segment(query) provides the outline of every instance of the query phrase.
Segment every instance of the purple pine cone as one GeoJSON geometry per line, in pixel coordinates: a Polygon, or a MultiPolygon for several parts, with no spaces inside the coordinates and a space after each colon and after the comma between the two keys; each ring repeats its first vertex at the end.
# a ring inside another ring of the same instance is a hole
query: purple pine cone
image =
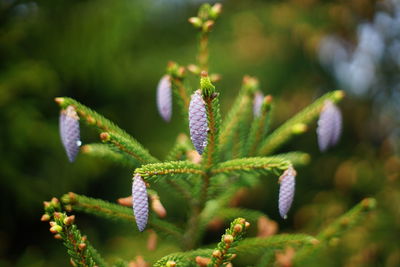
{"type": "Polygon", "coordinates": [[[74,107],[70,105],[65,110],[61,110],[59,121],[60,133],[61,139],[67,155],[70,162],[74,162],[77,155],[79,151],[79,148],[81,144],[80,137],[80,133],[79,118],[76,111],[74,107]]]}
{"type": "Polygon", "coordinates": [[[169,122],[171,118],[172,112],[172,93],[170,77],[169,75],[164,75],[159,82],[157,88],[157,104],[158,110],[162,118],[167,122],[169,122]]]}
{"type": "Polygon", "coordinates": [[[259,91],[257,91],[254,96],[253,107],[253,111],[254,117],[259,117],[261,113],[261,108],[263,103],[264,97],[263,93],[262,93],[259,91]]]}
{"type": "Polygon", "coordinates": [[[208,128],[208,124],[206,110],[204,101],[200,90],[198,90],[192,95],[189,107],[189,122],[190,134],[192,142],[195,148],[200,155],[202,154],[207,144],[208,128]]]}
{"type": "Polygon", "coordinates": [[[280,216],[285,219],[287,218],[287,214],[292,204],[295,192],[295,178],[297,173],[296,172],[292,166],[291,166],[280,176],[279,180],[280,184],[279,195],[279,208],[280,216]]]}
{"type": "Polygon", "coordinates": [[[340,111],[338,107],[331,101],[327,100],[324,104],[324,106],[321,112],[319,117],[317,130],[318,142],[321,153],[325,151],[330,147],[334,146],[339,140],[341,134],[342,126],[342,116],[340,111]]]}
{"type": "Polygon", "coordinates": [[[145,228],[147,224],[148,218],[148,197],[145,183],[140,175],[141,174],[135,174],[134,178],[133,179],[132,192],[133,206],[133,210],[136,222],[138,229],[142,232],[145,228]]]}

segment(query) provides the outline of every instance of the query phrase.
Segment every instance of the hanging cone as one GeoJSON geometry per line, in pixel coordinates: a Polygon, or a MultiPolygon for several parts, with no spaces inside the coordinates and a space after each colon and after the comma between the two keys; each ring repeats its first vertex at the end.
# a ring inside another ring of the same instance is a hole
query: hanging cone
{"type": "Polygon", "coordinates": [[[74,162],[77,155],[79,151],[79,148],[81,144],[80,137],[80,133],[79,118],[76,111],[74,107],[70,105],[65,110],[61,110],[59,121],[59,126],[61,139],[67,155],[70,162],[74,162]]]}
{"type": "Polygon", "coordinates": [[[167,122],[169,122],[171,118],[172,112],[172,91],[170,77],[169,75],[164,75],[160,80],[157,87],[157,104],[158,110],[162,118],[167,122]]]}
{"type": "Polygon", "coordinates": [[[138,229],[142,232],[145,228],[147,224],[148,218],[148,197],[147,192],[146,185],[139,173],[135,175],[133,179],[132,191],[133,205],[133,210],[136,222],[138,229]]]}
{"type": "Polygon", "coordinates": [[[321,153],[325,151],[329,148],[337,144],[339,140],[341,134],[342,126],[342,116],[340,111],[338,107],[331,101],[327,100],[324,104],[324,106],[321,112],[319,117],[317,130],[318,142],[321,153]]]}
{"type": "Polygon", "coordinates": [[[295,192],[295,178],[297,173],[296,172],[292,166],[291,166],[280,176],[279,180],[280,184],[279,195],[279,210],[281,217],[285,219],[287,218],[287,214],[292,204],[295,192]]]}
{"type": "Polygon", "coordinates": [[[206,111],[205,104],[200,90],[198,90],[192,95],[189,107],[189,122],[190,134],[192,142],[195,148],[200,155],[202,154],[207,144],[208,128],[207,116],[206,111]]]}
{"type": "Polygon", "coordinates": [[[259,117],[261,113],[261,110],[264,99],[264,96],[262,92],[258,91],[257,91],[254,96],[253,105],[253,113],[254,117],[259,117]]]}

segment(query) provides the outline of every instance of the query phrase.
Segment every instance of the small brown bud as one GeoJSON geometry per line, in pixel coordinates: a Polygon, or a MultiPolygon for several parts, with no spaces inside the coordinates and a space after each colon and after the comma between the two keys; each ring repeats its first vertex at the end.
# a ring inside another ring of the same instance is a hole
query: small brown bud
{"type": "Polygon", "coordinates": [[[54,221],[50,221],[49,224],[52,228],[54,226],[58,224],[54,221]]]}
{"type": "Polygon", "coordinates": [[[77,266],[77,265],[73,259],[71,257],[70,260],[70,264],[75,267],[77,266]]]}
{"type": "Polygon", "coordinates": [[[86,243],[80,243],[78,246],[79,250],[84,250],[86,247],[87,246],[86,243]]]}
{"type": "Polygon", "coordinates": [[[233,229],[235,233],[238,233],[242,232],[243,228],[244,227],[240,224],[235,224],[233,229]]]}
{"type": "Polygon", "coordinates": [[[57,198],[53,197],[51,200],[51,204],[55,205],[59,204],[59,200],[57,198]]]}
{"type": "Polygon", "coordinates": [[[167,212],[164,207],[160,201],[158,197],[152,197],[151,200],[152,200],[151,205],[152,210],[161,218],[164,218],[167,214],[167,212]]]}
{"type": "Polygon", "coordinates": [[[211,260],[210,258],[203,257],[199,256],[198,255],[195,259],[197,265],[201,267],[209,266],[207,265],[210,264],[211,260]]]}
{"type": "Polygon", "coordinates": [[[231,264],[230,262],[226,264],[225,267],[233,267],[232,262],[231,264]]]}
{"type": "Polygon", "coordinates": [[[224,234],[223,240],[226,244],[230,244],[234,241],[234,237],[232,235],[226,234],[225,236],[224,234]]]}
{"type": "Polygon", "coordinates": [[[217,249],[213,251],[212,256],[218,258],[220,258],[222,255],[221,251],[217,249]]]}
{"type": "Polygon", "coordinates": [[[104,142],[106,142],[110,140],[110,134],[106,132],[102,132],[100,135],[100,139],[104,142]]]}
{"type": "Polygon", "coordinates": [[[210,17],[214,19],[219,18],[217,17],[221,14],[222,10],[222,5],[221,3],[218,3],[214,4],[211,8],[209,12],[210,17]]]}
{"type": "Polygon", "coordinates": [[[150,251],[154,251],[156,249],[157,245],[157,241],[158,237],[156,233],[152,230],[149,230],[150,233],[148,237],[147,244],[147,249],[150,251]]]}
{"type": "Polygon", "coordinates": [[[191,64],[187,66],[187,69],[194,74],[200,74],[201,69],[200,68],[199,66],[192,64],[191,64]]]}
{"type": "Polygon", "coordinates": [[[269,104],[271,104],[273,100],[273,97],[270,95],[266,95],[264,98],[264,103],[269,104]]]}
{"type": "Polygon", "coordinates": [[[56,239],[61,240],[62,238],[63,237],[59,234],[55,234],[54,237],[56,239]]]}
{"type": "Polygon", "coordinates": [[[248,229],[249,228],[251,224],[250,223],[246,221],[245,224],[245,228],[248,229]]]}
{"type": "Polygon", "coordinates": [[[238,222],[241,224],[245,224],[246,220],[244,218],[240,218],[238,222]]]}
{"type": "Polygon", "coordinates": [[[213,22],[215,21],[209,20],[205,22],[204,21],[203,27],[203,31],[207,32],[211,31],[215,23],[213,22]]]}
{"type": "Polygon", "coordinates": [[[120,205],[130,207],[132,207],[133,203],[132,200],[132,196],[130,196],[123,198],[119,198],[117,201],[120,205]]]}
{"type": "Polygon", "coordinates": [[[64,101],[64,98],[60,97],[56,97],[54,100],[57,104],[61,105],[64,101]]]}
{"type": "Polygon", "coordinates": [[[314,238],[309,242],[313,245],[318,245],[320,242],[318,239],[314,238]]]}
{"type": "Polygon", "coordinates": [[[45,208],[45,209],[50,207],[50,202],[46,201],[44,201],[43,204],[45,208]]]}
{"type": "Polygon", "coordinates": [[[199,28],[203,25],[201,24],[203,24],[201,19],[197,17],[191,17],[188,19],[189,23],[191,23],[194,27],[199,28]]]}
{"type": "Polygon", "coordinates": [[[63,221],[65,225],[72,225],[70,224],[74,223],[75,217],[75,215],[72,215],[67,217],[63,220],[63,221]]]}
{"type": "Polygon", "coordinates": [[[86,119],[88,124],[92,125],[96,124],[96,120],[91,116],[87,116],[87,118],[86,119]]]}
{"type": "Polygon", "coordinates": [[[51,219],[50,215],[46,214],[43,214],[41,218],[41,221],[49,221],[51,219]]]}
{"type": "Polygon", "coordinates": [[[177,76],[182,78],[183,76],[184,78],[185,72],[185,68],[183,67],[179,67],[177,70],[176,74],[177,76]]]}
{"type": "Polygon", "coordinates": [[[86,242],[87,240],[87,236],[85,235],[86,236],[82,236],[81,240],[83,241],[81,242],[86,242]]]}
{"type": "Polygon", "coordinates": [[[62,231],[62,227],[59,225],[55,225],[50,228],[50,232],[54,234],[58,233],[62,231]]]}
{"type": "Polygon", "coordinates": [[[63,215],[61,212],[54,212],[54,218],[60,219],[64,216],[63,215]]]}
{"type": "Polygon", "coordinates": [[[166,264],[167,267],[175,267],[176,266],[176,262],[174,261],[168,261],[166,264]]]}

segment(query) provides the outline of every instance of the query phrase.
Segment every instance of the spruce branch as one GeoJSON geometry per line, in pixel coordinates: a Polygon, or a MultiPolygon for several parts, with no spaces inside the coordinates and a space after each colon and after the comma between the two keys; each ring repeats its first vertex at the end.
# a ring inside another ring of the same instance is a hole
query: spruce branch
{"type": "Polygon", "coordinates": [[[330,100],[335,103],[341,100],[344,96],[344,91],[337,90],[326,94],[318,99],[313,103],[298,113],[278,128],[271,133],[261,144],[257,154],[260,155],[268,155],[272,153],[278,149],[281,145],[291,139],[292,136],[298,133],[298,126],[304,126],[314,120],[318,116],[322,109],[326,100],[330,100]]]}
{"type": "Polygon", "coordinates": [[[232,221],[230,226],[225,232],[217,246],[217,247],[212,253],[210,266],[217,267],[224,266],[233,259],[233,258],[237,256],[233,254],[233,250],[243,238],[243,237],[246,232],[246,229],[251,225],[243,218],[238,218],[232,221]]]}
{"type": "Polygon", "coordinates": [[[286,169],[291,165],[291,162],[282,157],[277,157],[262,157],[244,158],[231,160],[224,162],[220,163],[210,171],[213,175],[221,173],[238,173],[236,174],[245,173],[261,173],[259,174],[271,172],[276,173],[286,169]]]}
{"type": "Polygon", "coordinates": [[[279,234],[281,235],[276,235],[265,238],[246,238],[234,249],[234,253],[238,253],[238,259],[241,255],[245,256],[258,257],[269,251],[274,251],[288,246],[299,247],[316,245],[319,241],[315,237],[303,234],[279,234]]]}
{"type": "Polygon", "coordinates": [[[294,165],[292,166],[303,166],[309,164],[309,163],[311,159],[309,154],[304,152],[293,151],[295,152],[291,152],[279,154],[275,154],[274,157],[276,157],[288,160],[289,161],[294,165]]]}
{"type": "Polygon", "coordinates": [[[209,55],[208,46],[209,34],[222,10],[222,5],[217,3],[213,6],[205,2],[199,9],[197,17],[193,17],[189,18],[189,22],[196,28],[200,30],[199,37],[199,44],[197,60],[200,67],[202,71],[208,71],[208,65],[209,55]]]}
{"type": "Polygon", "coordinates": [[[190,92],[188,88],[186,87],[184,82],[186,77],[185,71],[186,72],[185,68],[176,63],[177,62],[170,61],[167,66],[167,72],[169,75],[171,80],[171,84],[173,92],[178,101],[177,101],[179,106],[180,106],[182,113],[184,117],[184,121],[187,121],[187,111],[189,107],[190,97],[190,92]]]}
{"type": "MultiPolygon", "coordinates": [[[[91,198],[70,192],[62,196],[61,200],[66,210],[71,211],[73,210],[90,214],[108,219],[115,220],[124,221],[132,223],[135,223],[135,219],[132,213],[132,209],[127,207],[108,202],[103,200],[91,198]]],[[[174,237],[175,240],[182,240],[182,234],[181,230],[172,224],[163,220],[158,219],[156,216],[150,216],[148,224],[152,228],[161,234],[174,237]]]]}
{"type": "MultiPolygon", "coordinates": [[[[125,145],[131,148],[133,152],[138,152],[138,158],[135,158],[140,162],[144,163],[155,162],[159,161],[152,156],[151,156],[147,150],[135,139],[123,130],[117,126],[112,122],[101,115],[71,98],[65,97],[57,97],[55,100],[63,110],[64,109],[69,106],[73,106],[76,110],[78,114],[80,119],[90,126],[97,128],[101,132],[105,132],[109,135],[121,140],[121,145],[125,145]]],[[[131,152],[128,148],[124,148],[126,149],[125,153],[131,152]]],[[[112,140],[116,142],[118,141],[112,140]]]]}
{"type": "Polygon", "coordinates": [[[126,138],[132,138],[131,136],[112,122],[96,112],[73,99],[68,97],[56,97],[55,102],[63,109],[64,109],[71,105],[75,108],[78,114],[80,119],[84,121],[87,125],[92,126],[96,128],[101,132],[102,131],[113,132],[125,137],[126,138]]]}
{"type": "Polygon", "coordinates": [[[376,201],[373,197],[364,199],[350,210],[331,223],[318,234],[317,239],[321,241],[317,246],[313,247],[305,248],[298,251],[294,260],[297,265],[301,266],[302,262],[305,262],[308,258],[313,256],[321,250],[327,247],[331,241],[341,236],[347,231],[351,229],[358,224],[366,219],[370,212],[376,208],[376,201]]]}
{"type": "Polygon", "coordinates": [[[115,133],[109,132],[102,132],[100,135],[100,139],[104,142],[113,145],[117,149],[126,154],[130,156],[135,160],[142,164],[158,162],[158,160],[151,155],[142,145],[135,140],[131,138],[129,139],[115,133]]]}
{"type": "Polygon", "coordinates": [[[42,217],[42,221],[49,221],[50,225],[50,232],[53,233],[55,238],[62,240],[64,245],[67,249],[67,251],[71,258],[70,261],[73,266],[80,266],[84,267],[91,266],[95,266],[104,267],[108,266],[107,264],[97,251],[92,247],[85,235],[84,237],[74,223],[75,217],[74,215],[68,216],[65,212],[61,212],[61,206],[58,199],[54,198],[49,202],[44,202],[45,213],[42,217]]]}
{"type": "Polygon", "coordinates": [[[94,157],[102,158],[106,160],[121,164],[124,166],[132,168],[138,165],[138,162],[135,160],[129,155],[121,151],[116,150],[114,146],[113,148],[112,146],[107,144],[103,144],[93,143],[94,144],[89,144],[81,146],[81,152],[84,154],[94,157]]]}
{"type": "Polygon", "coordinates": [[[220,141],[219,144],[221,150],[225,151],[227,147],[232,141],[237,129],[240,125],[240,121],[243,121],[244,116],[246,112],[252,109],[253,97],[255,92],[258,88],[258,81],[256,78],[248,76],[244,76],[242,86],[237,97],[236,98],[221,127],[220,141]]]}
{"type": "Polygon", "coordinates": [[[171,162],[157,163],[143,165],[135,170],[135,173],[139,173],[145,180],[156,180],[162,177],[166,177],[176,179],[174,178],[185,177],[185,178],[189,175],[205,175],[200,165],[187,161],[169,161],[171,162]]]}

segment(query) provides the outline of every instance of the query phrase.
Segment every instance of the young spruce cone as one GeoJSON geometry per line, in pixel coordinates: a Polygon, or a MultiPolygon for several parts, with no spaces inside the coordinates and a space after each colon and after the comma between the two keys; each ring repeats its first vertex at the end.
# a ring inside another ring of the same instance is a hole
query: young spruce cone
{"type": "Polygon", "coordinates": [[[206,111],[205,104],[200,90],[198,90],[192,95],[189,107],[189,122],[190,134],[192,142],[195,148],[200,155],[202,154],[207,144],[208,128],[207,116],[206,111]]]}
{"type": "Polygon", "coordinates": [[[170,77],[169,75],[164,75],[159,82],[157,88],[157,104],[158,110],[162,118],[167,122],[169,122],[171,118],[172,112],[172,93],[170,77]]]}
{"type": "Polygon", "coordinates": [[[133,205],[133,210],[136,222],[138,228],[141,232],[145,229],[148,219],[148,197],[147,192],[146,185],[139,173],[135,175],[133,179],[132,191],[133,205]]]}
{"type": "Polygon", "coordinates": [[[254,96],[253,105],[253,113],[254,117],[259,117],[261,113],[261,110],[264,99],[264,96],[262,92],[258,91],[257,91],[254,96]]]}
{"type": "Polygon", "coordinates": [[[327,100],[325,102],[318,121],[317,134],[319,147],[321,152],[323,152],[337,143],[341,134],[342,126],[342,116],[340,111],[338,107],[331,101],[327,100]]]}
{"type": "Polygon", "coordinates": [[[59,121],[60,133],[61,139],[67,155],[70,162],[74,162],[79,150],[81,144],[80,137],[80,133],[79,118],[76,111],[74,107],[70,105],[65,110],[61,110],[59,121]]]}
{"type": "Polygon", "coordinates": [[[292,166],[291,166],[280,176],[279,180],[280,184],[279,195],[279,210],[281,217],[285,219],[287,218],[287,214],[292,204],[295,192],[295,178],[297,173],[296,172],[292,166]]]}

